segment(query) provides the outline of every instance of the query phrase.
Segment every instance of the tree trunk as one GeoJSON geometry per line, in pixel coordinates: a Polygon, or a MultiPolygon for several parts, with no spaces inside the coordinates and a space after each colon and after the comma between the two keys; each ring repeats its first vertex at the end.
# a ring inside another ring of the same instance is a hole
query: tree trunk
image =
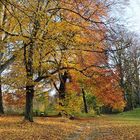
{"type": "Polygon", "coordinates": [[[0,77],[0,114],[4,114],[3,104],[2,91],[1,78],[1,74],[0,77]]]}
{"type": "Polygon", "coordinates": [[[1,72],[2,66],[2,62],[1,62],[3,54],[1,52],[0,54],[0,114],[4,114],[3,104],[2,91],[2,85],[1,76],[2,70],[1,72]]]}
{"type": "Polygon", "coordinates": [[[68,78],[68,74],[65,70],[64,74],[60,74],[60,81],[59,94],[59,99],[65,99],[66,86],[66,82],[68,78]]]}
{"type": "MultiPolygon", "coordinates": [[[[66,82],[69,77],[70,79],[68,72],[65,71],[63,74],[60,74],[60,85],[58,90],[59,94],[59,100],[61,100],[59,103],[59,104],[61,107],[64,106],[65,103],[64,102],[66,95],[66,82]]],[[[70,119],[75,118],[73,116],[68,113],[64,110],[61,110],[58,115],[61,116],[65,115],[66,116],[70,116],[70,119]]]]}
{"type": "MultiPolygon", "coordinates": [[[[34,83],[33,76],[34,72],[33,65],[33,61],[34,45],[35,45],[34,42],[33,38],[36,37],[38,29],[39,29],[39,23],[37,19],[36,21],[36,15],[35,17],[33,16],[34,21],[33,26],[33,27],[30,40],[31,42],[27,51],[26,47],[27,47],[25,44],[24,49],[24,59],[26,70],[26,76],[27,80],[26,87],[26,100],[25,115],[25,120],[27,120],[31,122],[33,122],[33,105],[34,89],[34,83]],[[28,51],[28,55],[27,53],[28,51]]],[[[36,10],[38,10],[39,7],[38,6],[36,10]]]]}
{"type": "Polygon", "coordinates": [[[139,106],[140,104],[140,87],[138,90],[138,96],[139,106]]]}
{"type": "Polygon", "coordinates": [[[26,100],[25,115],[25,120],[27,120],[31,122],[33,122],[33,104],[34,90],[33,75],[33,45],[32,43],[29,47],[28,51],[28,55],[27,56],[26,51],[27,51],[25,46],[24,51],[24,59],[26,70],[26,76],[27,80],[26,85],[26,100]]]}
{"type": "Polygon", "coordinates": [[[139,106],[140,104],[140,81],[139,74],[140,76],[138,67],[137,65],[136,70],[136,93],[137,91],[139,106]]]}
{"type": "Polygon", "coordinates": [[[83,88],[82,87],[82,91],[83,97],[84,107],[85,113],[88,113],[87,102],[86,101],[85,92],[83,88]]]}
{"type": "Polygon", "coordinates": [[[134,108],[133,98],[131,94],[130,96],[131,104],[131,110],[135,109],[134,108]]]}
{"type": "Polygon", "coordinates": [[[33,122],[33,104],[34,90],[34,86],[26,86],[26,102],[25,115],[25,120],[29,120],[27,121],[33,122]]]}

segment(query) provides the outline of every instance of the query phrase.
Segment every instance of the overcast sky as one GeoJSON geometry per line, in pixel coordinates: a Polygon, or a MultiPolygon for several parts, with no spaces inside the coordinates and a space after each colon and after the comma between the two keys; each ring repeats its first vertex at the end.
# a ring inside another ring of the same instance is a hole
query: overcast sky
{"type": "Polygon", "coordinates": [[[124,22],[126,21],[126,23],[129,29],[131,30],[138,31],[136,32],[140,33],[140,0],[130,0],[130,2],[129,7],[128,5],[125,11],[124,18],[125,19],[124,22]]]}

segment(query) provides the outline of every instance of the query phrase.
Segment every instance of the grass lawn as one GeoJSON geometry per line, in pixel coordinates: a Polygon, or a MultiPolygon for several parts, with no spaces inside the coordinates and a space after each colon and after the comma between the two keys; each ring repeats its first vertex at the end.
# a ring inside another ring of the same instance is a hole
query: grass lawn
{"type": "Polygon", "coordinates": [[[1,116],[0,119],[0,140],[140,140],[140,109],[136,109],[136,110],[128,112],[118,114],[114,115],[103,115],[99,117],[92,117],[86,118],[88,117],[78,119],[76,120],[69,120],[65,118],[39,117],[34,118],[35,122],[34,123],[24,122],[23,121],[23,117],[19,116],[1,116]]]}

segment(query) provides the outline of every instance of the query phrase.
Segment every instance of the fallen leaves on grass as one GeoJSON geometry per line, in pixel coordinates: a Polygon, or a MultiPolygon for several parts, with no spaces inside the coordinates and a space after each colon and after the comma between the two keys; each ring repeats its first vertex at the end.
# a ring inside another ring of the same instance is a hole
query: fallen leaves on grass
{"type": "Polygon", "coordinates": [[[1,118],[0,119],[0,140],[61,140],[74,131],[76,130],[74,129],[78,129],[78,126],[74,125],[75,124],[70,123],[68,119],[62,119],[64,118],[59,119],[53,118],[35,118],[35,122],[32,123],[28,122],[24,122],[22,117],[3,117],[1,118]]]}
{"type": "Polygon", "coordinates": [[[15,116],[2,116],[4,117],[0,117],[0,140],[94,140],[140,140],[140,123],[136,121],[126,121],[121,119],[117,120],[112,117],[105,117],[81,119],[77,120],[72,120],[74,121],[64,118],[49,118],[45,117],[35,118],[35,122],[31,123],[23,121],[23,117],[15,116]]]}

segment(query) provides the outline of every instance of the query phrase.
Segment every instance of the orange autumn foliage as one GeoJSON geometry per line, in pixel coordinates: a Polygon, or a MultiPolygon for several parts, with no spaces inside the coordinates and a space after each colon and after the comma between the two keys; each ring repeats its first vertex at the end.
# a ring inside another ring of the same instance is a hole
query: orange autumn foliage
{"type": "MultiPolygon", "coordinates": [[[[125,105],[122,89],[119,86],[117,72],[112,69],[107,68],[108,58],[108,57],[105,50],[107,49],[104,43],[104,41],[106,34],[107,29],[105,28],[104,24],[101,23],[101,18],[103,17],[107,17],[107,8],[105,3],[103,2],[87,0],[81,1],[77,1],[73,0],[67,1],[63,0],[59,3],[62,4],[64,8],[61,10],[70,9],[64,13],[63,12],[63,17],[70,23],[74,23],[74,25],[79,27],[80,31],[79,30],[77,35],[76,33],[75,41],[77,45],[76,49],[80,51],[74,52],[76,55],[74,61],[75,61],[74,66],[76,69],[76,71],[70,69],[70,73],[72,77],[71,82],[67,84],[67,92],[72,91],[79,93],[81,92],[81,88],[85,87],[84,88],[89,91],[99,99],[104,105],[109,106],[115,109],[123,109],[125,105]],[[87,7],[90,5],[89,9],[87,7]],[[83,17],[79,19],[79,17],[83,17]],[[73,12],[68,12],[71,11],[73,12]],[[89,22],[84,22],[87,21],[89,22]]],[[[68,66],[72,64],[67,64],[68,66]]]]}
{"type": "Polygon", "coordinates": [[[92,94],[94,96],[104,105],[112,108],[115,109],[123,110],[123,109],[125,106],[125,104],[123,92],[119,85],[119,80],[116,74],[111,70],[102,70],[102,71],[95,68],[94,72],[96,72],[96,75],[93,75],[93,77],[89,78],[77,72],[72,71],[71,74],[72,78],[71,82],[67,84],[67,92],[68,92],[72,91],[76,93],[80,93],[81,92],[81,88],[84,88],[87,92],[92,94]]]}

